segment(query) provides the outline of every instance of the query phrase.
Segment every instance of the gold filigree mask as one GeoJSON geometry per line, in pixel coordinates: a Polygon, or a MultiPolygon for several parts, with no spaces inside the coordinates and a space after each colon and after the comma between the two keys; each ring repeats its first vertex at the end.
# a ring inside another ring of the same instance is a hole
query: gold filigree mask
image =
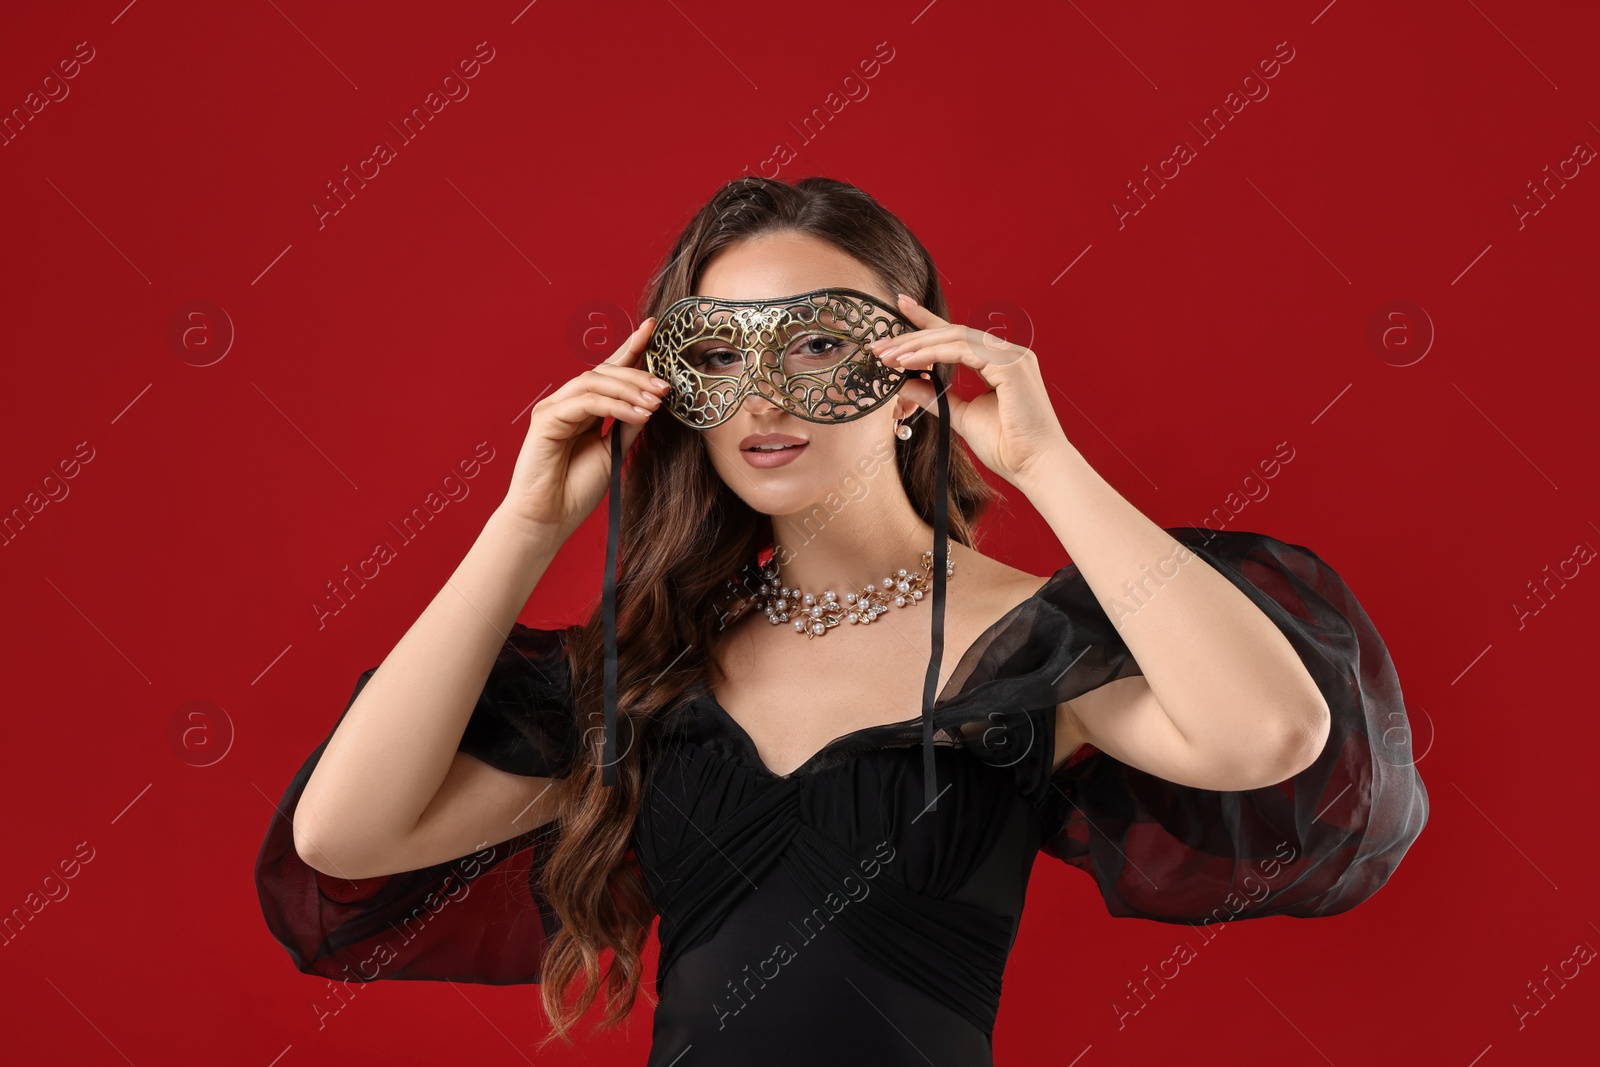
{"type": "Polygon", "coordinates": [[[711,428],[731,418],[746,397],[754,393],[800,418],[817,423],[846,422],[866,414],[896,394],[906,377],[928,375],[886,366],[873,355],[871,346],[915,329],[900,313],[869,294],[848,288],[832,287],[780,298],[737,300],[692,296],[676,301],[660,316],[642,358],[645,369],[673,386],[664,408],[682,423],[697,429],[711,428]]]}

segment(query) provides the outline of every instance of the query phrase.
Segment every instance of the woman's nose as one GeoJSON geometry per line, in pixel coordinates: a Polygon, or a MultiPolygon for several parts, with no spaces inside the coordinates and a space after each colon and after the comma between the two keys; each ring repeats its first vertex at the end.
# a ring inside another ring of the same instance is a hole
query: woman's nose
{"type": "Polygon", "coordinates": [[[748,406],[752,414],[766,414],[769,409],[777,410],[781,407],[774,403],[765,396],[758,392],[753,391],[745,397],[743,404],[748,406]]]}

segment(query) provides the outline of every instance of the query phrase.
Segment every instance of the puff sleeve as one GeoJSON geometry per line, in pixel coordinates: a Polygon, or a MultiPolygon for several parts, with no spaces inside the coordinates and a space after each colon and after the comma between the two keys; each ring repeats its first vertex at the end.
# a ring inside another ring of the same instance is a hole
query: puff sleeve
{"type": "MultiPolygon", "coordinates": [[[[266,925],[301,971],[343,981],[390,979],[439,980],[493,984],[537,982],[546,946],[560,924],[539,887],[544,864],[561,828],[557,821],[465,856],[422,869],[351,881],[319,872],[300,859],[293,842],[293,816],[300,797],[333,732],[333,728],[293,776],[272,816],[256,862],[255,878],[266,925]]],[[[564,631],[535,629],[516,623],[502,648],[465,729],[458,749],[512,774],[560,778],[569,772],[580,748],[564,631]]],[[[361,672],[339,722],[378,668],[361,672]]]]}
{"type": "Polygon", "coordinates": [[[1041,852],[1092,875],[1111,915],[1196,924],[1281,915],[1309,918],[1343,912],[1370,898],[1383,886],[1426,824],[1429,799],[1415,763],[1410,723],[1392,658],[1378,631],[1344,580],[1312,550],[1255,533],[1176,527],[1166,530],[1240,589],[1283,631],[1329,705],[1332,726],[1325,747],[1310,768],[1278,784],[1245,791],[1215,791],[1179,785],[1143,772],[1085,744],[1053,769],[1055,706],[1109,682],[1142,672],[1085,580],[1072,564],[1057,573],[1011,623],[993,635],[976,664],[977,691],[1015,711],[1003,714],[1002,749],[1042,822],[1041,852]]]}

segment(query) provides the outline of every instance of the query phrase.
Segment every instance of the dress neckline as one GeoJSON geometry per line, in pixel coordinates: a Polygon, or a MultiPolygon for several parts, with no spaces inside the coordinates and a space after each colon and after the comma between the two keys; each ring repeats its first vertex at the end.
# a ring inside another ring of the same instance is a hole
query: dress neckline
{"type": "MultiPolygon", "coordinates": [[[[759,774],[775,780],[788,780],[806,776],[806,772],[844,743],[875,732],[887,732],[921,723],[921,712],[909,718],[888,723],[870,724],[832,738],[787,774],[779,774],[766,765],[752,736],[722,704],[708,687],[690,701],[712,711],[730,728],[745,752],[748,761],[759,774]]],[[[1057,570],[1026,598],[1006,611],[1002,616],[983,630],[963,652],[945,685],[934,701],[934,708],[938,710],[948,704],[955,696],[950,691],[957,678],[961,677],[968,658],[978,649],[993,643],[987,639],[999,634],[1069,571],[1076,572],[1076,564],[1067,564],[1057,570]]]]}

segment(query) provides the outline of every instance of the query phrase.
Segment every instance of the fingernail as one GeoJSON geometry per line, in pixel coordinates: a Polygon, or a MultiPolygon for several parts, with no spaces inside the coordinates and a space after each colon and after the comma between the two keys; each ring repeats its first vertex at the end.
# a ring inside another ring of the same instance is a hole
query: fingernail
{"type": "Polygon", "coordinates": [[[671,387],[669,383],[658,378],[652,377],[651,382],[654,387],[661,390],[665,390],[671,387]]]}
{"type": "Polygon", "coordinates": [[[649,410],[639,405],[632,405],[634,410],[641,413],[646,414],[650,414],[649,410]]]}

